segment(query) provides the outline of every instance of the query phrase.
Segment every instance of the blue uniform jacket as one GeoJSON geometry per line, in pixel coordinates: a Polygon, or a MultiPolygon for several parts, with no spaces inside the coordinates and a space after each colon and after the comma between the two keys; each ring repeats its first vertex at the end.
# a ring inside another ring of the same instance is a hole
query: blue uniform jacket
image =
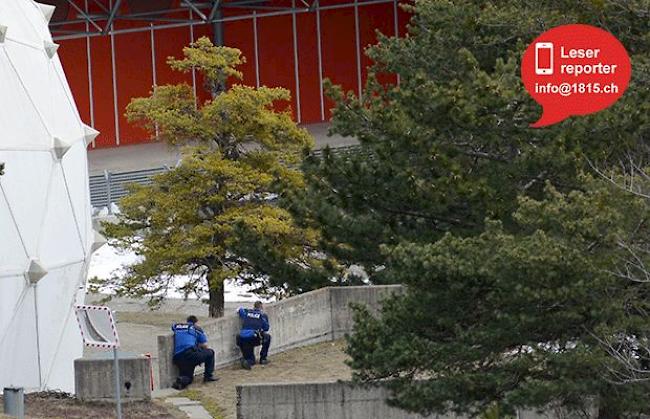
{"type": "Polygon", "coordinates": [[[249,339],[255,336],[256,332],[260,330],[266,332],[270,329],[270,327],[267,315],[261,311],[256,309],[250,309],[240,308],[238,311],[238,315],[242,320],[242,324],[240,332],[240,337],[244,339],[249,339]]]}
{"type": "Polygon", "coordinates": [[[179,354],[192,347],[202,344],[207,343],[207,337],[203,330],[197,327],[195,327],[193,323],[179,324],[174,323],[171,328],[174,333],[175,348],[174,349],[174,355],[179,354]]]}

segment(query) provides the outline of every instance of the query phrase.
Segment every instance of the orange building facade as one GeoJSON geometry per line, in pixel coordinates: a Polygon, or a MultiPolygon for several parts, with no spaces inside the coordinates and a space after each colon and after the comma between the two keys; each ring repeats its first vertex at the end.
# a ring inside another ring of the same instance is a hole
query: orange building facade
{"type": "Polygon", "coordinates": [[[345,0],[315,0],[311,3],[295,0],[208,1],[203,3],[191,0],[48,0],[57,7],[50,25],[55,41],[60,44],[59,54],[83,120],[102,132],[91,148],[113,147],[150,141],[150,136],[143,130],[127,122],[124,116],[125,108],[133,97],[147,96],[155,85],[184,82],[194,86],[198,101],[206,100],[199,74],[183,74],[170,70],[166,63],[168,56],[180,57],[183,47],[202,36],[207,36],[219,43],[240,49],[247,60],[240,70],[244,73],[243,84],[254,86],[284,87],[292,92],[291,108],[296,121],[305,124],[328,121],[332,104],[323,93],[323,80],[327,78],[346,89],[359,95],[367,77],[367,68],[371,63],[364,53],[366,47],[376,42],[378,31],[386,35],[403,35],[409,16],[399,6],[396,0],[349,1],[345,0]]]}

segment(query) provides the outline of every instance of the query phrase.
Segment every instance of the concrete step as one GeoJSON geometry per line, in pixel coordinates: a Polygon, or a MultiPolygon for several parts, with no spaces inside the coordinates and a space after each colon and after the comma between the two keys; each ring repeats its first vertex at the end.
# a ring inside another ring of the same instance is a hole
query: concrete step
{"type": "Polygon", "coordinates": [[[173,405],[180,410],[187,414],[188,418],[193,419],[214,419],[208,412],[201,404],[200,402],[184,397],[169,397],[164,401],[173,405]]]}

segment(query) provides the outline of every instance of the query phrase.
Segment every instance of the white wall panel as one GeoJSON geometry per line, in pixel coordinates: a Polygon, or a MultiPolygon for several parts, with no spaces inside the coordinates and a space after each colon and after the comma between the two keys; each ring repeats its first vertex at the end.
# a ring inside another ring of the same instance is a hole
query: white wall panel
{"type": "MultiPolygon", "coordinates": [[[[47,197],[50,186],[53,167],[53,159],[50,151],[0,151],[0,162],[5,162],[5,173],[0,180],[6,198],[11,204],[11,210],[24,245],[31,256],[36,255],[42,222],[45,216],[47,197]]],[[[0,148],[4,145],[5,140],[0,138],[0,148]]]]}
{"type": "MultiPolygon", "coordinates": [[[[0,125],[3,131],[2,140],[2,149],[6,150],[19,147],[23,149],[49,149],[51,142],[46,128],[31,100],[28,95],[24,94],[24,89],[16,71],[0,45],[0,93],[0,125]]],[[[11,43],[7,39],[5,43],[11,43]]]]}
{"type": "Polygon", "coordinates": [[[81,121],[57,55],[48,52],[51,41],[46,19],[37,3],[31,0],[0,0],[0,25],[7,27],[7,35],[0,46],[0,162],[6,163],[5,174],[0,179],[0,305],[0,387],[19,386],[29,391],[51,389],[74,392],[73,360],[82,354],[81,341],[72,310],[75,303],[83,303],[87,267],[94,238],[89,202],[85,126],[81,121]]]}

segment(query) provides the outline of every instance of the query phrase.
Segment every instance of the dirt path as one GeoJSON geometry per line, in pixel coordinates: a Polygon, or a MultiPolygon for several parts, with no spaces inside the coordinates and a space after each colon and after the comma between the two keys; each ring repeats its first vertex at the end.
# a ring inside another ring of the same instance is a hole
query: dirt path
{"type": "Polygon", "coordinates": [[[202,392],[203,396],[214,402],[220,407],[224,419],[236,419],[236,385],[248,383],[256,383],[314,381],[330,381],[351,378],[351,371],[344,363],[348,356],[343,352],[345,341],[334,342],[327,342],[296,349],[272,356],[268,365],[263,366],[257,365],[250,371],[244,370],[237,366],[217,370],[216,375],[221,379],[214,383],[193,385],[189,388],[202,392]]]}

